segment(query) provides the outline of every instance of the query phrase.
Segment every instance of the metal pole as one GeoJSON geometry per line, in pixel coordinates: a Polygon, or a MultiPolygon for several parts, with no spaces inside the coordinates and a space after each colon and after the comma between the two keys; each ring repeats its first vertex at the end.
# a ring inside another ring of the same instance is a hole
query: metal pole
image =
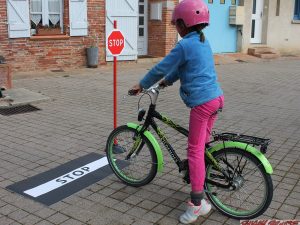
{"type": "MultiPolygon", "coordinates": [[[[114,87],[114,130],[117,126],[117,58],[118,57],[114,56],[114,76],[113,81],[114,85],[113,89],[114,87]]],[[[118,21],[114,20],[114,29],[117,29],[117,22],[118,21]]]]}

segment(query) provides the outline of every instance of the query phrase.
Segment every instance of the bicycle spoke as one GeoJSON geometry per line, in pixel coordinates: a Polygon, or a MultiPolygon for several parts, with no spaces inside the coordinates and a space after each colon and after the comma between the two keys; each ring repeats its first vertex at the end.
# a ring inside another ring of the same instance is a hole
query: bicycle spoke
{"type": "Polygon", "coordinates": [[[234,171],[233,176],[234,177],[236,172],[239,167],[241,161],[243,157],[243,155],[240,160],[238,160],[238,156],[235,158],[237,158],[238,164],[234,171]]]}
{"type": "MultiPolygon", "coordinates": [[[[232,149],[216,154],[215,159],[220,162],[220,166],[226,170],[230,174],[230,178],[232,183],[231,188],[227,188],[210,185],[209,188],[209,193],[215,193],[211,199],[217,208],[218,209],[220,208],[222,213],[226,212],[226,215],[232,216],[234,218],[247,218],[252,215],[260,215],[260,211],[266,211],[266,207],[262,207],[266,204],[270,205],[270,201],[266,202],[267,197],[266,196],[268,187],[263,174],[265,172],[259,168],[261,163],[252,160],[256,158],[248,153],[245,153],[241,150],[232,149]]],[[[212,181],[219,182],[225,182],[222,175],[217,172],[217,170],[214,170],[212,164],[207,170],[212,181]]]]}
{"type": "MultiPolygon", "coordinates": [[[[251,170],[247,173],[242,176],[245,177],[252,172],[253,175],[255,172],[259,170],[258,167],[257,167],[255,171],[251,170]]],[[[261,165],[261,164],[260,163],[260,165],[261,165]]]]}

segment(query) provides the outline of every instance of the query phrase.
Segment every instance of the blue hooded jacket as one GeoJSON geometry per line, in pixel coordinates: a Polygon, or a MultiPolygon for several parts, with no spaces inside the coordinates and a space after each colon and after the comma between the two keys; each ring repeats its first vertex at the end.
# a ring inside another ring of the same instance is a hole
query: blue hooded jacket
{"type": "Polygon", "coordinates": [[[213,54],[208,41],[200,42],[200,38],[198,32],[191,32],[185,36],[182,40],[178,42],[174,49],[159,63],[150,70],[140,82],[141,87],[147,89],[164,77],[168,85],[172,85],[176,81],[180,79],[181,84],[180,89],[180,95],[185,104],[190,108],[201,105],[222,95],[223,92],[217,80],[214,63],[213,54]]]}

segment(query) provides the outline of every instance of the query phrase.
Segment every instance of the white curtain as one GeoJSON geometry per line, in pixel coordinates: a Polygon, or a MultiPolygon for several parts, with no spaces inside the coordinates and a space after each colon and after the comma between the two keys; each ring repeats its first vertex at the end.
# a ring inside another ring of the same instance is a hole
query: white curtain
{"type": "Polygon", "coordinates": [[[60,20],[60,15],[61,9],[60,11],[61,3],[62,0],[48,0],[49,16],[49,20],[50,20],[52,24],[56,25],[60,20]]]}
{"type": "Polygon", "coordinates": [[[42,19],[42,0],[32,0],[30,1],[31,13],[31,19],[34,24],[35,22],[35,25],[38,25],[42,19]]]}

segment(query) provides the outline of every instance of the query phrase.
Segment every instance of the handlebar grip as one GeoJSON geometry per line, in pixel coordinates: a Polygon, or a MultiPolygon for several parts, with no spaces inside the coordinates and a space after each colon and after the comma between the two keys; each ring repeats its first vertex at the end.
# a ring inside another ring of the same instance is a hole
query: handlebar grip
{"type": "Polygon", "coordinates": [[[137,90],[132,89],[128,91],[128,95],[133,96],[137,95],[139,91],[137,90]]]}

